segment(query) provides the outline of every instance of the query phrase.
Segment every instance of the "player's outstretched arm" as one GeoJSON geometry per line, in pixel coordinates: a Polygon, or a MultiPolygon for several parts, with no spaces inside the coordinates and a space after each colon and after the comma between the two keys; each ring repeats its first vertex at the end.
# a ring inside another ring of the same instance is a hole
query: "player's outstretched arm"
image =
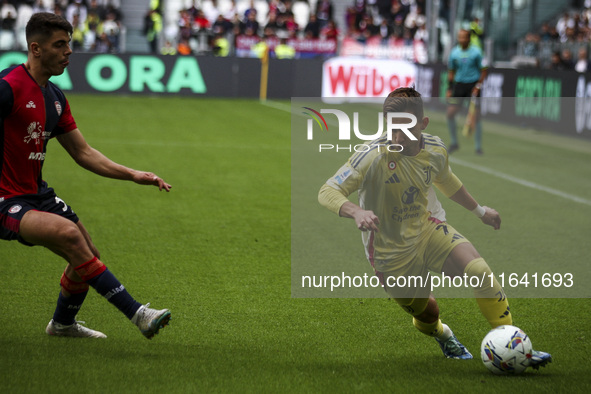
{"type": "Polygon", "coordinates": [[[172,186],[153,173],[140,171],[129,168],[114,162],[97,150],[93,148],[86,142],[78,128],[67,133],[58,136],[57,139],[64,148],[76,162],[82,167],[101,176],[123,180],[129,180],[139,184],[156,186],[161,190],[169,191],[172,186]]]}
{"type": "Polygon", "coordinates": [[[359,206],[349,201],[345,192],[338,190],[324,183],[319,192],[318,199],[320,204],[342,217],[355,219],[356,227],[362,231],[378,231],[379,221],[378,217],[371,211],[364,210],[359,206]]]}
{"type": "Polygon", "coordinates": [[[339,211],[340,216],[354,219],[356,224],[357,228],[362,231],[372,231],[379,232],[379,218],[375,215],[373,211],[369,210],[365,210],[353,203],[348,201],[341,206],[340,213],[339,211]]]}
{"type": "Polygon", "coordinates": [[[481,207],[476,201],[469,193],[463,185],[457,192],[450,197],[451,200],[459,204],[465,208],[475,213],[482,221],[484,223],[491,226],[496,230],[500,229],[501,221],[500,216],[498,212],[492,208],[488,207],[481,207]]]}

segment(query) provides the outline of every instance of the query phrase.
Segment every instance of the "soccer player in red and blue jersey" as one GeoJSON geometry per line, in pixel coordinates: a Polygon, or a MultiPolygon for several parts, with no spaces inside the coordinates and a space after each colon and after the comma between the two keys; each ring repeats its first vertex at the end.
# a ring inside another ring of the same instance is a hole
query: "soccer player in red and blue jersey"
{"type": "Polygon", "coordinates": [[[62,74],[69,63],[72,26],[63,17],[48,13],[37,13],[32,16],[26,27],[28,54],[27,63],[8,68],[0,73],[0,239],[18,241],[28,246],[38,245],[43,246],[65,259],[68,264],[61,278],[61,288],[55,312],[46,329],[47,334],[59,336],[105,338],[106,334],[81,326],[75,318],[91,286],[129,318],[147,338],[151,338],[170,321],[171,313],[168,309],[157,310],[138,303],[99,259],[100,255],[87,231],[71,208],[42,180],[42,169],[48,141],[55,137],[64,148],[80,166],[101,176],[124,180],[130,180],[142,185],[155,185],[161,190],[169,191],[172,186],[153,173],[134,170],[115,163],[87,144],[72,116],[68,102],[60,89],[48,80],[51,76],[62,74]]]}

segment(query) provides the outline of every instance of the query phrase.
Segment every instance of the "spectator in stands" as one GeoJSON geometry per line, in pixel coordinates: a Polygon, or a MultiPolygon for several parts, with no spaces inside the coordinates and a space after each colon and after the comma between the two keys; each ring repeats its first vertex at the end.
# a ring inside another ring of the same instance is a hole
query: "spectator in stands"
{"type": "Polygon", "coordinates": [[[374,21],[372,16],[366,13],[360,23],[359,28],[363,35],[368,38],[379,34],[379,27],[374,24],[374,21]]]}
{"type": "Polygon", "coordinates": [[[572,27],[567,27],[564,36],[561,36],[560,42],[565,43],[572,43],[576,42],[577,38],[576,37],[576,32],[574,28],[572,27]]]}
{"type": "Polygon", "coordinates": [[[580,72],[578,73],[583,73],[591,71],[590,62],[589,64],[588,57],[588,53],[586,48],[585,47],[581,47],[578,51],[578,57],[577,62],[575,66],[575,71],[580,72]]]}
{"type": "MultiPolygon", "coordinates": [[[[178,27],[179,31],[179,43],[183,39],[189,40],[192,34],[192,22],[193,18],[191,12],[187,9],[183,9],[179,11],[179,18],[177,22],[178,27]]],[[[149,21],[151,20],[146,19],[145,23],[148,24],[153,23],[149,21]]]]}
{"type": "Polygon", "coordinates": [[[360,25],[363,19],[366,14],[366,6],[365,8],[366,3],[365,0],[353,0],[353,4],[351,8],[351,10],[353,13],[354,18],[354,22],[353,22],[356,28],[357,28],[361,33],[363,30],[360,25]]]}
{"type": "MultiPolygon", "coordinates": [[[[112,0],[107,0],[107,4],[106,6],[105,15],[109,15],[107,14],[112,13],[115,15],[115,19],[118,23],[122,23],[123,19],[123,15],[120,9],[114,4],[112,0]]],[[[155,2],[155,8],[159,10],[158,12],[160,13],[160,9],[159,2],[155,2]]]]}
{"type": "Polygon", "coordinates": [[[274,29],[265,27],[263,30],[262,39],[265,40],[273,40],[277,37],[275,32],[274,29]]]}
{"type": "Polygon", "coordinates": [[[565,47],[562,51],[561,55],[562,61],[566,70],[573,70],[575,65],[571,50],[565,47]]]}
{"type": "Polygon", "coordinates": [[[120,28],[119,24],[115,19],[115,14],[108,12],[106,20],[102,24],[103,31],[107,36],[107,38],[110,43],[110,52],[115,53],[119,52],[119,42],[120,28]]]}
{"type": "Polygon", "coordinates": [[[2,20],[0,26],[3,33],[1,42],[0,49],[5,50],[10,50],[15,49],[17,45],[16,34],[16,29],[15,31],[17,12],[11,4],[7,4],[6,0],[5,0],[1,12],[2,16],[2,20]]]}
{"type": "Polygon", "coordinates": [[[189,39],[185,38],[181,38],[177,46],[177,51],[179,55],[189,55],[193,52],[189,43],[189,39]]]}
{"type": "Polygon", "coordinates": [[[236,0],[230,0],[230,3],[231,5],[224,15],[225,19],[232,21],[237,17],[238,12],[236,4],[236,0]]]}
{"type": "Polygon", "coordinates": [[[562,71],[566,69],[561,57],[560,51],[554,51],[551,57],[551,62],[549,68],[549,69],[558,71],[562,71]]]}
{"type": "Polygon", "coordinates": [[[50,3],[46,0],[35,0],[33,7],[33,11],[34,13],[45,12],[52,12],[52,8],[48,5],[50,3]]]}
{"type": "Polygon", "coordinates": [[[261,59],[268,58],[269,47],[268,47],[267,43],[263,40],[259,40],[258,42],[251,47],[251,56],[254,57],[261,59]]]}
{"type": "MultiPolygon", "coordinates": [[[[96,20],[87,20],[85,24],[85,28],[83,45],[83,49],[88,52],[95,51],[96,43],[98,39],[98,35],[97,31],[98,27],[98,16],[96,20]]],[[[94,15],[92,12],[89,16],[94,15]]]]}
{"type": "Polygon", "coordinates": [[[160,34],[162,30],[162,18],[160,14],[158,8],[154,9],[150,9],[144,18],[144,34],[148,42],[151,53],[158,53],[158,42],[160,34]]]}
{"type": "Polygon", "coordinates": [[[60,5],[56,2],[54,5],[53,10],[52,12],[57,15],[61,16],[65,18],[65,16],[64,11],[60,5]]]}
{"type": "Polygon", "coordinates": [[[97,0],[90,0],[90,4],[87,8],[88,14],[93,13],[97,15],[103,21],[106,17],[106,7],[98,4],[97,0]]]}
{"type": "Polygon", "coordinates": [[[392,6],[392,1],[390,0],[376,0],[376,4],[377,8],[379,14],[382,19],[386,19],[387,21],[391,21],[391,15],[390,11],[392,6]]]}
{"type": "Polygon", "coordinates": [[[523,54],[524,56],[533,57],[537,57],[538,55],[539,40],[539,36],[533,33],[527,33],[525,39],[523,49],[523,54]]]}
{"type": "Polygon", "coordinates": [[[214,37],[212,44],[212,48],[214,56],[223,57],[227,57],[229,54],[230,44],[225,35],[221,32],[217,32],[214,37]]]}
{"type": "Polygon", "coordinates": [[[3,20],[8,17],[15,20],[16,22],[17,11],[13,4],[7,0],[2,0],[0,8],[0,16],[3,20]]]}
{"type": "Polygon", "coordinates": [[[212,0],[209,2],[203,2],[202,5],[202,10],[205,16],[210,23],[210,25],[214,23],[217,19],[217,18],[220,13],[219,9],[218,8],[217,0],[212,0]]]}
{"type": "Polygon", "coordinates": [[[256,12],[250,12],[246,18],[242,23],[241,30],[242,31],[246,32],[247,29],[251,29],[254,33],[254,34],[258,34],[259,30],[259,24],[256,18],[256,12]]]}
{"type": "Polygon", "coordinates": [[[177,53],[177,51],[173,44],[170,40],[166,40],[164,45],[161,49],[161,54],[164,55],[176,55],[177,53]]]}
{"type": "Polygon", "coordinates": [[[65,18],[72,24],[74,15],[78,15],[80,21],[85,21],[88,14],[86,6],[82,2],[82,0],[75,0],[67,6],[65,14],[65,18]]]}
{"type": "Polygon", "coordinates": [[[425,43],[429,42],[428,41],[429,35],[426,24],[422,24],[419,28],[415,33],[414,38],[414,40],[421,41],[425,43]]]}
{"type": "Polygon", "coordinates": [[[319,37],[320,35],[320,24],[317,19],[316,15],[313,13],[311,13],[307,24],[304,30],[304,36],[307,38],[311,38],[315,39],[319,37]]]}
{"type": "Polygon", "coordinates": [[[293,13],[289,14],[290,13],[286,13],[285,16],[285,27],[290,37],[296,37],[298,32],[299,32],[299,26],[295,20],[293,13]]]}
{"type": "Polygon", "coordinates": [[[94,51],[98,53],[110,53],[112,49],[111,43],[108,38],[106,33],[104,31],[103,33],[99,35],[96,42],[94,47],[94,51]]]}
{"type": "Polygon", "coordinates": [[[212,26],[212,30],[214,34],[215,35],[221,33],[222,35],[226,35],[228,33],[232,31],[233,24],[231,22],[224,18],[223,14],[218,14],[217,18],[215,21],[212,26]]]}
{"type": "Polygon", "coordinates": [[[559,18],[556,24],[556,29],[560,37],[561,41],[566,40],[566,32],[567,28],[574,28],[574,20],[570,15],[568,12],[565,12],[561,18],[559,18]]]}
{"type": "Polygon", "coordinates": [[[296,57],[296,51],[294,47],[290,45],[288,39],[286,38],[281,38],[281,39],[280,43],[276,46],[274,51],[276,59],[292,59],[296,57]]]}
{"type": "Polygon", "coordinates": [[[211,26],[210,22],[209,21],[206,17],[204,13],[200,8],[197,12],[197,14],[192,23],[192,27],[193,33],[196,33],[208,30],[211,26]]]}
{"type": "Polygon", "coordinates": [[[193,0],[190,7],[185,10],[187,13],[190,19],[193,20],[197,17],[197,12],[198,14],[199,9],[196,4],[198,2],[195,0],[193,0]]]}
{"type": "Polygon", "coordinates": [[[278,15],[285,12],[285,5],[279,0],[271,0],[269,1],[269,5],[268,16],[272,14],[278,15]]]}
{"type": "Polygon", "coordinates": [[[383,18],[379,26],[379,34],[382,39],[384,42],[388,40],[392,34],[392,29],[387,19],[383,18]]]}
{"type": "Polygon", "coordinates": [[[74,52],[83,50],[84,40],[84,24],[80,20],[79,14],[74,14],[73,19],[72,26],[73,30],[71,38],[71,44],[70,42],[71,47],[74,52]]]}
{"type": "Polygon", "coordinates": [[[541,41],[544,42],[548,41],[552,41],[556,38],[552,36],[549,23],[548,22],[544,22],[541,27],[540,29],[539,36],[541,41]]]}
{"type": "Polygon", "coordinates": [[[585,47],[580,47],[577,56],[577,62],[575,65],[575,71],[582,73],[588,72],[591,71],[591,65],[589,62],[587,50],[585,47]]]}
{"type": "Polygon", "coordinates": [[[252,13],[256,20],[257,15],[257,11],[254,4],[254,0],[250,0],[249,7],[245,10],[244,15],[244,19],[248,19],[252,13]]]}
{"type": "Polygon", "coordinates": [[[394,38],[399,39],[403,38],[405,28],[404,27],[404,17],[400,15],[398,15],[394,20],[393,30],[392,34],[394,38]]]}
{"type": "Polygon", "coordinates": [[[321,29],[328,25],[329,21],[333,20],[333,6],[331,0],[318,0],[316,4],[316,12],[315,12],[318,22],[320,23],[321,29]]]}
{"type": "Polygon", "coordinates": [[[347,35],[351,36],[353,32],[357,32],[358,31],[358,27],[356,23],[357,15],[354,7],[347,7],[345,13],[345,23],[347,35]]]}
{"type": "MultiPolygon", "coordinates": [[[[390,18],[391,20],[395,20],[400,17],[404,23],[404,21],[408,12],[408,9],[402,5],[402,3],[398,0],[393,0],[392,3],[390,13],[390,18]]],[[[400,33],[400,37],[402,37],[402,30],[400,33]]]]}
{"type": "Polygon", "coordinates": [[[426,24],[426,17],[422,8],[418,6],[412,9],[406,16],[404,24],[406,28],[410,29],[413,36],[419,26],[426,24]]]}
{"type": "Polygon", "coordinates": [[[329,20],[324,28],[321,29],[321,38],[325,39],[326,40],[331,40],[336,41],[338,38],[339,32],[336,24],[333,20],[329,20]]]}
{"type": "Polygon", "coordinates": [[[484,33],[484,29],[481,25],[479,17],[474,17],[470,25],[470,33],[471,45],[475,45],[481,49],[483,48],[484,33]]]}
{"type": "Polygon", "coordinates": [[[266,25],[265,24],[265,29],[269,28],[274,30],[275,34],[279,34],[279,32],[284,31],[286,32],[285,24],[284,23],[284,19],[282,16],[278,17],[276,13],[272,12],[273,13],[269,13],[269,19],[266,25]]]}

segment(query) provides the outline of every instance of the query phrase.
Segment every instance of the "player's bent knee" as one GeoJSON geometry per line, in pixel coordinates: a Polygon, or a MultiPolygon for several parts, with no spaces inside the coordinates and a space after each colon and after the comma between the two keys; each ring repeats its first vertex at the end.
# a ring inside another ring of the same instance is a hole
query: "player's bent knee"
{"type": "Polygon", "coordinates": [[[55,236],[57,243],[69,247],[77,247],[81,244],[86,244],[85,238],[79,228],[75,224],[71,222],[67,222],[59,227],[56,231],[55,236]]]}

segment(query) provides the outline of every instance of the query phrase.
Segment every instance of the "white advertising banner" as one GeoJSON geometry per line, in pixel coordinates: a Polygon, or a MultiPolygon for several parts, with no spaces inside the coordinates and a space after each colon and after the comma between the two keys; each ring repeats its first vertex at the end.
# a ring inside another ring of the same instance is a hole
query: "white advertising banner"
{"type": "Polygon", "coordinates": [[[417,73],[417,68],[415,64],[406,61],[336,57],[326,61],[323,66],[322,91],[322,97],[336,97],[359,98],[384,97],[392,91],[400,87],[411,86],[415,81],[417,73]]]}

